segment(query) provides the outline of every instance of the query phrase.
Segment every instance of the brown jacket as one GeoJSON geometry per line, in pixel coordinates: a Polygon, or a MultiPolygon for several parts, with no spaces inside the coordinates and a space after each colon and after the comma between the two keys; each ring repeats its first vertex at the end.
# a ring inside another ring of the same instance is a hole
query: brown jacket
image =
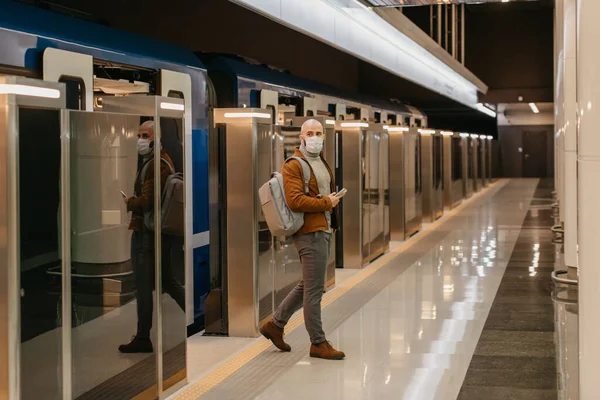
{"type": "MultiPolygon", "coordinates": [[[[151,159],[148,165],[145,180],[142,176],[143,165],[138,172],[134,187],[134,197],[130,200],[126,209],[132,213],[129,229],[135,231],[142,231],[144,228],[144,214],[150,211],[154,206],[154,159],[151,159]]],[[[161,192],[173,167],[173,163],[168,154],[161,150],[161,158],[166,160],[169,165],[161,161],[161,192]]]]}
{"type": "MultiPolygon", "coordinates": [[[[304,194],[304,180],[302,167],[299,161],[295,160],[291,160],[283,165],[282,172],[286,200],[291,210],[297,212],[304,212],[304,226],[295,234],[298,236],[314,232],[328,230],[327,220],[324,211],[331,211],[331,229],[337,229],[337,220],[336,209],[332,209],[332,205],[331,201],[328,197],[318,198],[319,192],[318,184],[311,167],[311,176],[309,182],[309,195],[304,194]]],[[[329,166],[321,155],[323,162],[329,172],[331,179],[331,192],[334,192],[335,188],[334,176],[329,166]]],[[[306,159],[297,147],[295,151],[294,156],[306,159]]]]}

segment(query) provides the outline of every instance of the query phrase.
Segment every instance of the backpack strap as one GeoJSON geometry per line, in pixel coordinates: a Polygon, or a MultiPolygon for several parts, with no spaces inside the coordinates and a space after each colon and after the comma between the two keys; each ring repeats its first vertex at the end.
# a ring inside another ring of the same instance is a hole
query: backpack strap
{"type": "Polygon", "coordinates": [[[292,156],[285,161],[285,163],[293,159],[299,161],[303,171],[304,183],[304,190],[306,195],[309,195],[309,183],[311,175],[311,172],[310,167],[306,161],[300,157],[296,156],[292,156]]]}
{"type": "MultiPolygon", "coordinates": [[[[144,164],[140,175],[141,175],[142,179],[142,184],[143,184],[146,178],[146,174],[147,174],[150,162],[154,160],[152,159],[151,159],[144,164]]],[[[174,169],[171,165],[166,159],[162,158],[161,157],[161,162],[162,162],[166,163],[169,168],[171,172],[171,174],[174,174],[175,173],[174,169]]]]}

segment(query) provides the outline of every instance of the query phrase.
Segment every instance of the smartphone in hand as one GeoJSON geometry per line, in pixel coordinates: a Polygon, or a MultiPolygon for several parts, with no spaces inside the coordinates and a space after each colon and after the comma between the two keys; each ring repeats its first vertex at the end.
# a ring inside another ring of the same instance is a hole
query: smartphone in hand
{"type": "Polygon", "coordinates": [[[128,198],[127,197],[127,195],[122,191],[120,191],[121,194],[124,199],[128,198]]]}
{"type": "Polygon", "coordinates": [[[344,188],[342,189],[337,193],[336,194],[335,196],[339,198],[345,197],[343,196],[347,193],[347,189],[344,188]]]}

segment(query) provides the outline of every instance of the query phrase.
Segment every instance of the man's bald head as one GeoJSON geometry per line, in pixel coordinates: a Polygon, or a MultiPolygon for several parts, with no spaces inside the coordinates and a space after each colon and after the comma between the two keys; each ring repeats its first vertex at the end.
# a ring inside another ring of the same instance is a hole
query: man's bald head
{"type": "Polygon", "coordinates": [[[154,121],[146,121],[139,127],[138,132],[138,138],[145,139],[152,141],[154,140],[154,121]]]}
{"type": "Polygon", "coordinates": [[[307,139],[305,138],[316,136],[325,139],[325,137],[322,124],[318,121],[314,119],[310,119],[305,121],[301,127],[301,133],[300,135],[301,139],[307,139]]]}

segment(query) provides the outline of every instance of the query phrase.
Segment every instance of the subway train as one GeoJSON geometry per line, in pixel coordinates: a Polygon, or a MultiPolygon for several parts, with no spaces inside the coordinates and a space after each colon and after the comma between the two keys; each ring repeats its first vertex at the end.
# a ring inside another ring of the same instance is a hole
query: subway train
{"type": "MultiPolygon", "coordinates": [[[[261,214],[257,190],[299,145],[300,125],[310,117],[322,122],[326,136],[324,156],[335,172],[337,189],[349,189],[339,208],[341,224],[335,236],[324,291],[335,285],[335,268],[362,268],[389,250],[390,242],[406,240],[421,230],[423,222],[433,222],[492,181],[491,137],[429,128],[426,114],[402,103],[349,93],[292,76],[288,72],[237,56],[199,53],[69,16],[10,1],[0,0],[0,104],[2,108],[0,169],[8,175],[0,180],[7,200],[8,250],[6,281],[12,294],[21,291],[21,299],[10,299],[14,324],[20,326],[22,344],[65,326],[79,328],[105,318],[135,299],[128,215],[122,197],[131,193],[142,162],[136,151],[138,125],[153,119],[163,148],[185,180],[185,235],[167,240],[157,232],[154,250],[160,263],[172,265],[169,273],[186,287],[185,313],[163,300],[157,312],[182,328],[183,336],[202,331],[207,335],[257,336],[259,323],[267,318],[301,277],[300,260],[289,238],[272,237],[261,214]],[[245,118],[226,118],[229,112],[245,118]]],[[[164,270],[152,279],[165,286],[164,270]]],[[[123,319],[120,323],[134,329],[135,320],[123,319]]],[[[163,323],[165,336],[171,329],[163,323]]]]}

